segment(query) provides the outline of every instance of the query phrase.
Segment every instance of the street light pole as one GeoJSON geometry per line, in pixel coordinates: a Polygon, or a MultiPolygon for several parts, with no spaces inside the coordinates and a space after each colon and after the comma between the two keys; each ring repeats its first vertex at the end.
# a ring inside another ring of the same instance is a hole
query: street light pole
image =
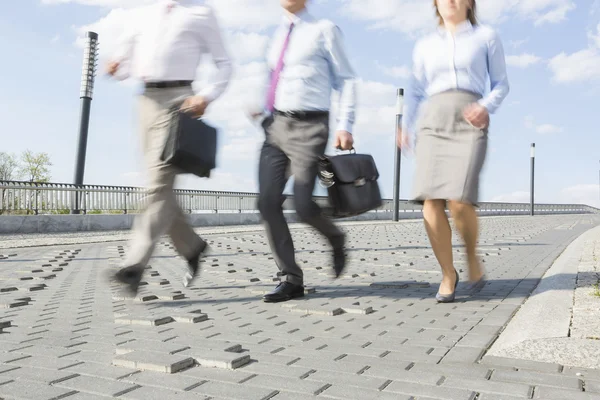
{"type": "Polygon", "coordinates": [[[531,163],[530,172],[530,215],[533,216],[534,214],[534,188],[535,166],[535,143],[531,143],[530,156],[531,163]]]}
{"type": "MultiPolygon", "coordinates": [[[[401,164],[401,149],[396,142],[395,151],[395,163],[394,174],[393,197],[393,221],[399,221],[399,208],[401,164]]],[[[404,100],[404,89],[402,88],[397,89],[396,112],[396,134],[402,128],[402,123],[404,100]]],[[[403,134],[407,134],[407,132],[403,132],[403,134]]]]}
{"type": "MultiPolygon", "coordinates": [[[[88,133],[91,104],[97,65],[98,47],[98,34],[94,32],[87,32],[84,52],[80,93],[81,104],[80,113],[80,121],[78,146],[74,178],[74,184],[77,188],[83,185],[88,133]]],[[[71,214],[80,214],[80,192],[75,191],[75,204],[71,214]]]]}

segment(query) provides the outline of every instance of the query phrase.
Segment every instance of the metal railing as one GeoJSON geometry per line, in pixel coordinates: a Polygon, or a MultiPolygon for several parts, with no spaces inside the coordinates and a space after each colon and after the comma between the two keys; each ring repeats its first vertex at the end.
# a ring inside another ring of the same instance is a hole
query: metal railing
{"type": "MultiPolygon", "coordinates": [[[[0,214],[10,215],[37,214],[68,214],[77,206],[82,213],[93,214],[117,214],[140,213],[146,205],[146,189],[137,187],[86,185],[77,186],[72,184],[52,183],[37,183],[14,181],[0,181],[0,214]]],[[[257,193],[208,191],[179,189],[174,191],[180,205],[187,213],[257,213],[257,193]]],[[[530,205],[526,203],[504,203],[482,202],[478,210],[480,215],[520,215],[529,213],[530,205]]],[[[600,209],[580,204],[535,204],[535,214],[581,214],[600,213],[600,209]]],[[[422,206],[402,199],[400,203],[400,213],[422,213],[422,206]]],[[[393,212],[393,200],[384,200],[384,205],[373,212],[393,212]]],[[[293,210],[293,196],[288,196],[284,203],[284,209],[293,210]]],[[[326,197],[315,196],[315,200],[322,206],[327,206],[328,202],[326,197]]]]}

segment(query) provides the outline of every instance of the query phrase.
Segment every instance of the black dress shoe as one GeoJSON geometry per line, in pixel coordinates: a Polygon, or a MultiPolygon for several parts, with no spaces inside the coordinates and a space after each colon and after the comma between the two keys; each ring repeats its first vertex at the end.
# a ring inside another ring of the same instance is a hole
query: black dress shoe
{"type": "Polygon", "coordinates": [[[263,296],[263,301],[271,303],[287,301],[295,298],[304,297],[304,286],[300,285],[296,285],[289,282],[281,282],[274,291],[263,296]]]}
{"type": "Polygon", "coordinates": [[[333,267],[336,279],[342,274],[345,269],[346,265],[345,242],[345,236],[342,236],[333,240],[332,239],[333,253],[333,267]]]}
{"type": "Polygon", "coordinates": [[[144,271],[144,267],[138,266],[130,266],[121,269],[112,276],[114,280],[127,286],[127,288],[131,295],[135,296],[137,294],[144,271]]]}
{"type": "Polygon", "coordinates": [[[203,241],[196,255],[189,260],[188,261],[188,270],[185,275],[183,283],[185,287],[188,287],[198,275],[200,268],[200,262],[202,255],[206,252],[208,248],[208,244],[203,241]]]}

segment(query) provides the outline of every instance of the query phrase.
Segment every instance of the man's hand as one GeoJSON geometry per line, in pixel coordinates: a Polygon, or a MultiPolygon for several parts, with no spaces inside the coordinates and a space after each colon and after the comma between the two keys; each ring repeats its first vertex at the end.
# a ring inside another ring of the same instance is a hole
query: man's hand
{"type": "Polygon", "coordinates": [[[353,143],[354,143],[352,134],[348,132],[343,130],[340,130],[336,132],[335,142],[334,143],[334,147],[343,150],[349,150],[353,148],[353,143]]]}
{"type": "Polygon", "coordinates": [[[397,132],[396,139],[397,145],[400,149],[405,150],[411,149],[410,148],[410,139],[408,134],[404,134],[402,130],[403,129],[398,129],[397,132]]]}
{"type": "Polygon", "coordinates": [[[107,65],[106,70],[108,75],[109,74],[110,76],[114,76],[117,72],[120,66],[120,63],[118,62],[109,62],[107,65]]]}
{"type": "Polygon", "coordinates": [[[209,103],[204,97],[200,96],[190,96],[184,101],[181,107],[181,111],[188,113],[195,118],[199,118],[203,116],[209,103]]]}
{"type": "Polygon", "coordinates": [[[489,124],[489,114],[487,109],[483,106],[477,103],[474,103],[467,106],[463,111],[463,115],[467,122],[476,128],[481,129],[486,128],[489,124]]]}

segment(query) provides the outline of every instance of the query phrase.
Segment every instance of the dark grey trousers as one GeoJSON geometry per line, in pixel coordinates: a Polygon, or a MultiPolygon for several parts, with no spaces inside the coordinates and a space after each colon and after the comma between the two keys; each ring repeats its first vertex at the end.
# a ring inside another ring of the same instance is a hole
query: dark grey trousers
{"type": "Polygon", "coordinates": [[[296,264],[294,244],[282,210],[282,195],[289,176],[294,176],[294,201],[298,218],[315,228],[334,245],[344,233],[332,223],[330,219],[322,215],[321,209],[313,200],[313,192],[318,172],[319,157],[324,154],[329,134],[329,119],[327,115],[309,120],[299,120],[288,116],[274,115],[262,121],[266,137],[261,151],[259,167],[259,195],[258,206],[265,225],[268,238],[276,262],[286,281],[299,285],[303,285],[303,270],[296,264]]]}

